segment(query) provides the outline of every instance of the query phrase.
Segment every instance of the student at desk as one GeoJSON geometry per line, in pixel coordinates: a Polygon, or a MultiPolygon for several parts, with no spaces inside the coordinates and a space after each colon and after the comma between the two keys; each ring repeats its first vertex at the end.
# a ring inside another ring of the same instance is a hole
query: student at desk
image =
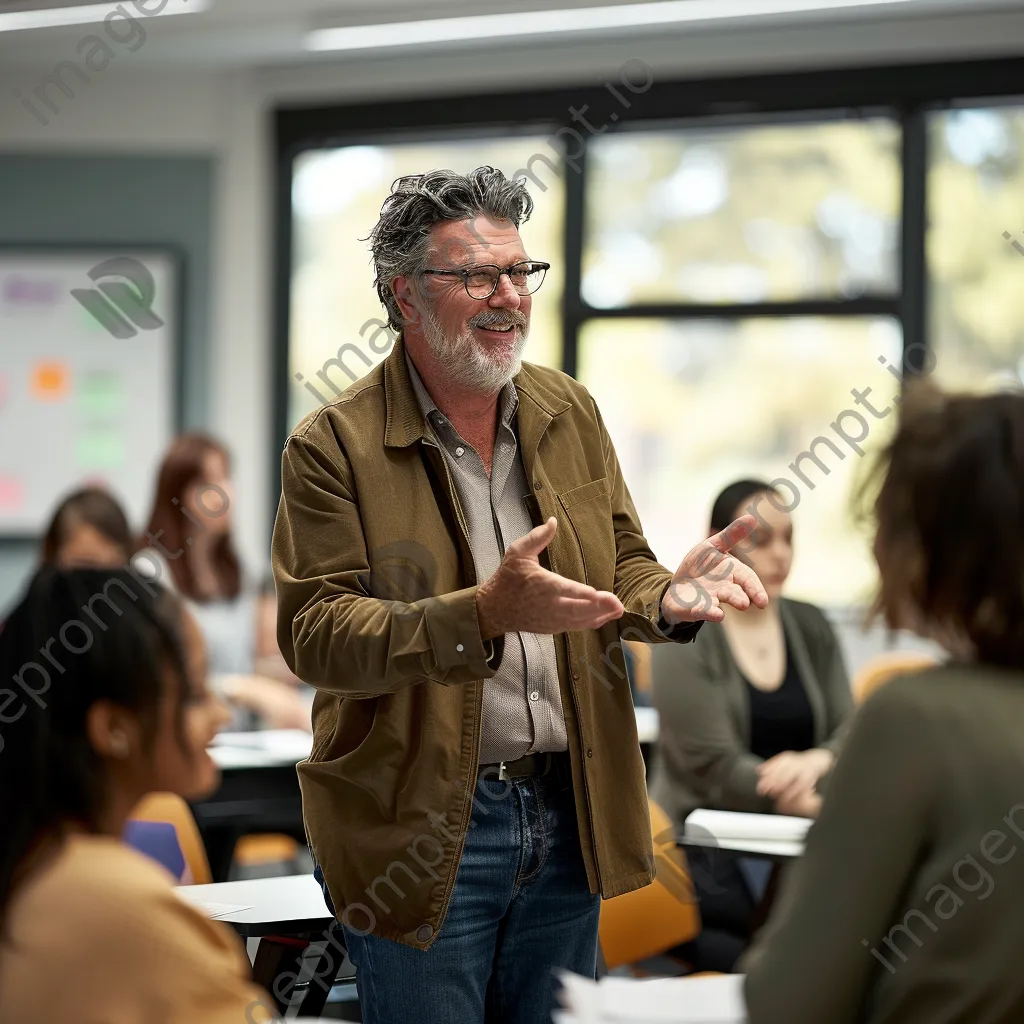
{"type": "MultiPolygon", "coordinates": [[[[695,808],[814,816],[817,806],[816,787],[833,764],[852,705],[850,687],[836,634],[819,608],[781,597],[793,559],[793,525],[790,513],[778,510],[785,500],[761,480],[740,480],[723,489],[712,506],[710,533],[715,533],[736,516],[750,512],[758,518],[758,529],[733,552],[755,570],[769,596],[769,607],[735,614],[728,608],[722,623],[707,623],[692,645],[656,645],[651,648],[653,698],[660,717],[660,735],[650,795],[679,826],[695,808]]],[[[730,970],[749,939],[765,878],[755,874],[764,865],[749,865],[712,853],[690,857],[705,931],[690,955],[702,969],[730,970]]]]}
{"type": "Polygon", "coordinates": [[[144,540],[149,546],[139,558],[153,566],[160,581],[176,590],[184,599],[203,632],[209,654],[211,682],[218,694],[231,701],[237,709],[231,728],[244,731],[262,724],[277,728],[301,728],[311,732],[311,702],[302,698],[299,687],[257,672],[256,660],[260,653],[261,596],[243,571],[234,543],[234,492],[227,449],[204,434],[183,434],[168,448],[159,470],[154,501],[144,540]]]}
{"type": "Polygon", "coordinates": [[[1024,1019],[1024,913],[1024,501],[1024,394],[948,395],[910,385],[900,407],[900,424],[879,465],[884,475],[874,506],[877,531],[873,549],[882,581],[877,605],[890,628],[908,628],[945,646],[951,663],[886,683],[860,709],[830,780],[818,819],[810,831],[804,856],[788,876],[775,913],[746,960],[746,996],[750,1024],[1017,1024],[1024,1019]]]}
{"type": "Polygon", "coordinates": [[[202,916],[174,894],[171,875],[120,840],[129,812],[148,791],[169,791],[194,799],[215,788],[218,773],[205,749],[225,715],[206,690],[201,667],[201,639],[178,601],[156,586],[145,587],[126,570],[43,570],[38,573],[0,635],[0,677],[17,687],[0,691],[3,722],[0,789],[0,1020],[14,1024],[140,1024],[143,1020],[171,1024],[262,1024],[272,1019],[268,997],[249,981],[249,966],[241,946],[227,928],[202,916]],[[48,672],[39,662],[44,648],[62,668],[48,672]]]}

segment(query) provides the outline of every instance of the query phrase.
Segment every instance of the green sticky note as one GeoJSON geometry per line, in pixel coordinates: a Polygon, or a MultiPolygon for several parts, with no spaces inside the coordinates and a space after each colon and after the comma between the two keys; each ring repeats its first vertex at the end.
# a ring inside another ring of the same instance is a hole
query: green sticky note
{"type": "Polygon", "coordinates": [[[121,465],[124,460],[124,443],[119,433],[114,430],[86,428],[77,440],[77,461],[80,466],[87,469],[110,468],[121,465]]]}
{"type": "Polygon", "coordinates": [[[79,406],[82,412],[91,416],[101,417],[115,415],[121,411],[123,392],[119,376],[115,373],[99,372],[86,372],[80,376],[77,391],[79,406]]]}

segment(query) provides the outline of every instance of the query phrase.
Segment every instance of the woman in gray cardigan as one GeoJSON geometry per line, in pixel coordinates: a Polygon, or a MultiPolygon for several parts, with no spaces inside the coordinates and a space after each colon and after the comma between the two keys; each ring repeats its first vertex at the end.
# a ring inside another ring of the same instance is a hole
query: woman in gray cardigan
{"type": "MultiPolygon", "coordinates": [[[[756,571],[770,597],[769,607],[727,616],[721,624],[707,623],[691,645],[657,645],[652,648],[653,699],[660,715],[660,738],[650,796],[679,824],[697,807],[815,817],[820,800],[815,787],[831,767],[853,704],[838,640],[823,613],[812,605],[780,598],[792,561],[792,521],[781,497],[761,480],[741,480],[724,489],[714,503],[710,527],[712,534],[744,512],[756,515],[760,525],[750,539],[733,551],[756,571]]],[[[730,969],[749,937],[760,892],[758,880],[731,859],[710,856],[706,862],[690,857],[706,933],[698,948],[687,952],[705,969],[730,969]]]]}

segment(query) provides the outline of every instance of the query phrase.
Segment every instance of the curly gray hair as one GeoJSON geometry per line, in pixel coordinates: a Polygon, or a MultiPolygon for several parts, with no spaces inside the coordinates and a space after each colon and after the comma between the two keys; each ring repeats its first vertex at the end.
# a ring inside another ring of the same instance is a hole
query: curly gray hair
{"type": "Polygon", "coordinates": [[[392,185],[392,192],[384,201],[379,219],[369,236],[375,272],[375,287],[388,315],[389,326],[400,333],[403,326],[403,318],[390,283],[399,275],[412,276],[425,268],[430,248],[430,230],[437,223],[474,217],[482,214],[494,219],[511,221],[517,228],[530,217],[534,203],[521,179],[509,180],[501,171],[490,166],[480,166],[465,176],[446,169],[399,177],[392,185]]]}

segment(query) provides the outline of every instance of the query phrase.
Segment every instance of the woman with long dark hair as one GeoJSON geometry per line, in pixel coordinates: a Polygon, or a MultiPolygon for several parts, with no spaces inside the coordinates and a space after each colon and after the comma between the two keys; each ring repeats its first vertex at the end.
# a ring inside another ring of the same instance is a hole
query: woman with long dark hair
{"type": "Polygon", "coordinates": [[[212,683],[218,692],[243,709],[233,724],[233,728],[252,728],[259,720],[275,726],[310,729],[310,704],[295,686],[254,671],[259,648],[260,592],[245,575],[235,547],[233,529],[234,495],[229,454],[223,445],[203,433],[181,434],[168,449],[159,468],[155,498],[144,539],[150,546],[143,558],[157,568],[160,579],[181,594],[202,629],[207,645],[212,683]]]}
{"type": "Polygon", "coordinates": [[[900,408],[900,424],[879,465],[874,552],[882,582],[877,607],[892,629],[908,629],[945,646],[950,663],[888,682],[860,708],[831,777],[818,820],[809,833],[805,855],[791,873],[776,912],[744,963],[750,1024],[937,1024],[1015,1024],[1024,1019],[1024,977],[1020,964],[1024,941],[1024,501],[1024,394],[946,395],[925,386],[908,389],[900,408]]]}
{"type": "MultiPolygon", "coordinates": [[[[651,657],[654,704],[659,710],[661,729],[651,794],[679,825],[695,807],[813,817],[820,806],[819,785],[833,765],[853,702],[837,636],[820,608],[781,596],[793,559],[793,522],[782,498],[764,481],[744,478],[724,488],[713,504],[708,532],[712,535],[746,512],[758,518],[757,530],[732,553],[754,569],[770,597],[768,607],[735,614],[729,608],[722,623],[706,623],[694,645],[654,645],[651,657]]],[[[750,937],[765,884],[763,864],[748,863],[711,851],[690,857],[705,929],[687,954],[703,969],[731,970],[750,937]]]]}
{"type": "Polygon", "coordinates": [[[126,570],[42,570],[37,574],[0,634],[0,676],[13,684],[3,692],[0,763],[0,1020],[28,1024],[73,1021],[83,1024],[137,1024],[141,1021],[225,1023],[270,1019],[265,996],[248,981],[248,963],[235,937],[176,898],[169,874],[119,839],[131,809],[150,791],[170,791],[193,800],[213,789],[218,773],[205,749],[224,716],[204,687],[200,636],[175,597],[126,570]]]}

